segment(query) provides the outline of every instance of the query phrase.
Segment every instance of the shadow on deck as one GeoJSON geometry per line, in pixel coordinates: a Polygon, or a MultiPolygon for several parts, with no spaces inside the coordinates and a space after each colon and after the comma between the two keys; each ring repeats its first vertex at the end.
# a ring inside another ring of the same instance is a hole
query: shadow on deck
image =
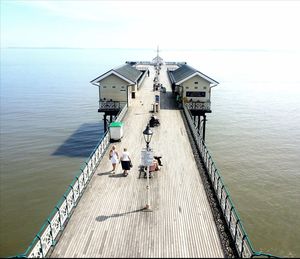
{"type": "Polygon", "coordinates": [[[94,149],[100,140],[103,134],[103,126],[101,122],[95,123],[87,123],[83,124],[60,146],[52,154],[53,156],[57,156],[78,157],[88,157],[94,149]]]}
{"type": "Polygon", "coordinates": [[[176,102],[175,97],[171,91],[167,91],[166,93],[161,93],[160,96],[160,109],[175,110],[179,110],[178,106],[176,102]]]}
{"type": "Polygon", "coordinates": [[[103,215],[96,217],[96,221],[101,222],[106,220],[110,218],[119,217],[120,217],[124,216],[128,214],[140,212],[144,211],[143,207],[142,209],[138,209],[136,210],[130,211],[123,213],[117,213],[110,215],[103,215]]]}

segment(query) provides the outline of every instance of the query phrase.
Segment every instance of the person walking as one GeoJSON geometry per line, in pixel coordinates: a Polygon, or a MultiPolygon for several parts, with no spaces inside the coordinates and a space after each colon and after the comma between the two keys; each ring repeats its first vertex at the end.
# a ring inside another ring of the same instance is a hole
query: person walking
{"type": "Polygon", "coordinates": [[[122,168],[123,170],[123,175],[126,176],[128,175],[128,171],[129,171],[132,165],[131,160],[131,159],[127,150],[127,148],[124,148],[123,152],[120,159],[122,168]]]}
{"type": "Polygon", "coordinates": [[[113,169],[112,170],[112,174],[116,174],[115,173],[116,166],[119,161],[119,155],[116,149],[116,147],[117,146],[113,145],[109,153],[109,157],[112,164],[113,169]]]}

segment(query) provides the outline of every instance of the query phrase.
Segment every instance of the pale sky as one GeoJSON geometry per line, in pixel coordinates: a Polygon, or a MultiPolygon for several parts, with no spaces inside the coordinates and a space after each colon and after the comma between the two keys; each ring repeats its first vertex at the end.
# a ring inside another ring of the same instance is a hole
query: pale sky
{"type": "Polygon", "coordinates": [[[61,47],[104,48],[108,47],[125,48],[155,48],[158,44],[160,48],[185,49],[300,49],[300,1],[236,1],[203,1],[199,0],[189,1],[160,1],[156,0],[150,1],[139,0],[134,1],[60,0],[45,1],[39,0],[1,0],[1,47],[61,47]]]}

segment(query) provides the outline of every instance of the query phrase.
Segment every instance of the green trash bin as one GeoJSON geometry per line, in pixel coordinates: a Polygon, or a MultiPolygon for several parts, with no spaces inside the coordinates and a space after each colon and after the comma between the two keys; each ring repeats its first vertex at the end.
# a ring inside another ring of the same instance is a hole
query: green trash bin
{"type": "Polygon", "coordinates": [[[110,136],[111,140],[118,141],[120,141],[123,136],[124,133],[123,130],[124,125],[123,122],[112,122],[111,124],[110,122],[109,128],[110,132],[110,136]]]}

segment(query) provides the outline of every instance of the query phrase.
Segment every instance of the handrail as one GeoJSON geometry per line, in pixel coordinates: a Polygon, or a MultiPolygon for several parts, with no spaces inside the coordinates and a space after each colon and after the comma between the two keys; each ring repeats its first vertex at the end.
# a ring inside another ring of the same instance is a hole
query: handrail
{"type": "Polygon", "coordinates": [[[118,117],[114,120],[117,122],[118,122],[122,121],[128,109],[128,105],[126,103],[125,105],[122,109],[117,116],[118,117]]]}
{"type": "MultiPolygon", "coordinates": [[[[25,253],[14,256],[11,257],[15,258],[45,258],[50,250],[56,243],[74,211],[81,197],[104,155],[110,143],[110,135],[108,129],[102,137],[88,158],[81,164],[80,170],[71,183],[46,220],[35,237],[26,250],[25,253]]],[[[128,109],[127,103],[116,117],[115,121],[121,121],[124,117],[128,109]]]]}
{"type": "Polygon", "coordinates": [[[228,190],[224,183],[223,179],[215,163],[212,158],[204,141],[199,132],[197,131],[192,119],[192,116],[186,105],[183,105],[184,114],[186,118],[188,123],[197,147],[199,151],[202,161],[208,175],[214,191],[221,209],[226,222],[230,233],[233,240],[238,253],[241,258],[248,258],[258,256],[262,256],[272,258],[279,258],[279,257],[264,253],[255,251],[249,238],[242,223],[239,215],[234,205],[228,190]]]}

